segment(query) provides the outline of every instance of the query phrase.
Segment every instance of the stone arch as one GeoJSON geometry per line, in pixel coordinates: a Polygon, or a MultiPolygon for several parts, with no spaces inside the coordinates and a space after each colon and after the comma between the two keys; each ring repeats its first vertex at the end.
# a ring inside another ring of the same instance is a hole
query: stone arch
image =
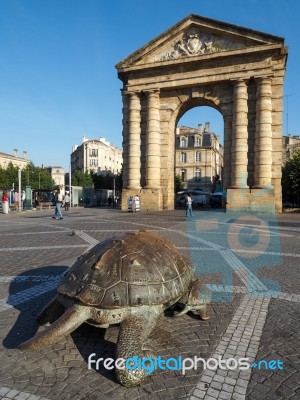
{"type": "MultiPolygon", "coordinates": [[[[195,107],[204,106],[212,107],[222,115],[224,121],[223,111],[225,114],[225,120],[227,115],[226,111],[228,107],[227,102],[223,103],[223,100],[231,89],[229,85],[224,84],[222,85],[209,87],[209,86],[198,87],[197,90],[189,91],[191,90],[182,90],[177,93],[177,102],[174,102],[174,106],[168,118],[168,129],[167,134],[169,137],[169,148],[171,149],[175,148],[175,129],[180,119],[186,112],[195,107]]],[[[225,184],[227,189],[229,179],[227,179],[227,175],[230,174],[230,168],[227,161],[225,173],[225,184]]],[[[169,188],[168,186],[169,191],[174,192],[174,187],[173,185],[174,179],[170,179],[168,182],[169,188]]],[[[169,170],[175,170],[175,164],[172,164],[173,157],[170,157],[168,167],[169,170]]],[[[230,132],[224,130],[224,139],[227,144],[228,141],[227,137],[230,136],[230,132]]],[[[167,93],[165,94],[169,102],[176,94],[167,93]]],[[[230,154],[226,154],[226,159],[230,160],[230,154]]],[[[226,150],[230,152],[230,148],[226,150]]]]}
{"type": "Polygon", "coordinates": [[[127,196],[139,193],[144,208],[150,210],[174,209],[174,173],[175,127],[179,119],[188,109],[201,105],[211,106],[222,114],[224,122],[224,170],[227,171],[224,177],[224,187],[227,191],[227,210],[263,211],[264,210],[281,212],[282,101],[283,95],[282,90],[287,53],[283,38],[194,15],[190,15],[186,18],[128,57],[117,65],[119,77],[123,82],[123,198],[122,209],[127,210],[127,196]]]}

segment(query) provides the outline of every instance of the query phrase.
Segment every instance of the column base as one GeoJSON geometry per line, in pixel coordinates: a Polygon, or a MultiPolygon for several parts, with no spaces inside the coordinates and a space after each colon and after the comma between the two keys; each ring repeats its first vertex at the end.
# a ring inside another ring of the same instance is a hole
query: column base
{"type": "Polygon", "coordinates": [[[265,188],[259,188],[246,189],[233,189],[231,188],[227,190],[226,207],[226,212],[238,212],[257,213],[276,214],[275,201],[275,195],[273,189],[264,187],[265,188]]]}
{"type": "Polygon", "coordinates": [[[129,189],[127,188],[122,190],[122,197],[121,210],[128,212],[128,198],[137,194],[139,195],[141,212],[146,211],[158,211],[163,210],[163,199],[162,188],[155,188],[129,189]]]}

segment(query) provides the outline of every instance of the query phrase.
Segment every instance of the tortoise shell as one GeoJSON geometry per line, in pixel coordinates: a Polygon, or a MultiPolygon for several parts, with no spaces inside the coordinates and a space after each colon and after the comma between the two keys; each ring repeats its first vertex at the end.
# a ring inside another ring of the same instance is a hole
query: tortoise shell
{"type": "Polygon", "coordinates": [[[180,254],[172,243],[157,234],[145,231],[126,233],[121,239],[110,239],[96,245],[89,251],[77,259],[58,288],[58,293],[72,298],[86,305],[102,308],[118,308],[132,306],[164,304],[180,298],[187,290],[194,276],[190,263],[180,254]]]}

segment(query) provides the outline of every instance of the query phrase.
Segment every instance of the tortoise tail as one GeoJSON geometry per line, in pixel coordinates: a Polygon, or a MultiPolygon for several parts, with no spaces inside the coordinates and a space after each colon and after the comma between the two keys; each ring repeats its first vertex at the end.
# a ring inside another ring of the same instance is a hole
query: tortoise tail
{"type": "Polygon", "coordinates": [[[90,309],[91,308],[79,305],[74,305],[65,311],[63,315],[54,322],[51,326],[37,334],[37,335],[18,346],[22,350],[33,350],[38,349],[51,344],[58,342],[62,337],[66,336],[72,332],[90,317],[90,309]]]}

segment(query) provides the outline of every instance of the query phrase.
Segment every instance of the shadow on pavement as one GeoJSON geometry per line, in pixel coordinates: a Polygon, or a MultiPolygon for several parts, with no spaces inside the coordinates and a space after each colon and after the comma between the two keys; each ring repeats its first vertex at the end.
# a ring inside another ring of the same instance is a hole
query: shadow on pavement
{"type": "MultiPolygon", "coordinates": [[[[20,312],[16,321],[3,341],[3,346],[8,349],[15,349],[22,343],[31,338],[40,330],[46,329],[39,326],[36,321],[38,316],[42,310],[54,297],[56,293],[56,288],[63,276],[64,272],[68,269],[67,266],[59,266],[47,266],[33,269],[19,275],[11,282],[9,290],[9,296],[6,303],[12,306],[20,312]]],[[[73,338],[74,343],[85,362],[88,364],[88,358],[91,353],[96,353],[96,358],[115,358],[116,346],[114,342],[116,342],[118,333],[118,327],[116,326],[106,329],[97,328],[87,324],[83,324],[68,336],[73,338]],[[112,341],[105,339],[105,335],[111,337],[112,341]]],[[[106,370],[100,361],[98,371],[96,372],[112,381],[116,382],[114,370],[106,370]]],[[[28,355],[33,354],[34,350],[28,350],[28,355]]],[[[63,365],[63,354],[60,359],[63,365]]],[[[95,363],[91,366],[95,369],[95,363]]]]}
{"type": "Polygon", "coordinates": [[[60,282],[63,273],[67,270],[68,266],[59,266],[48,266],[31,269],[17,276],[11,283],[9,289],[9,294],[7,303],[20,311],[19,315],[15,323],[3,341],[4,348],[16,348],[20,344],[35,335],[38,329],[38,325],[35,320],[37,316],[47,303],[54,297],[57,284],[60,282]]]}

